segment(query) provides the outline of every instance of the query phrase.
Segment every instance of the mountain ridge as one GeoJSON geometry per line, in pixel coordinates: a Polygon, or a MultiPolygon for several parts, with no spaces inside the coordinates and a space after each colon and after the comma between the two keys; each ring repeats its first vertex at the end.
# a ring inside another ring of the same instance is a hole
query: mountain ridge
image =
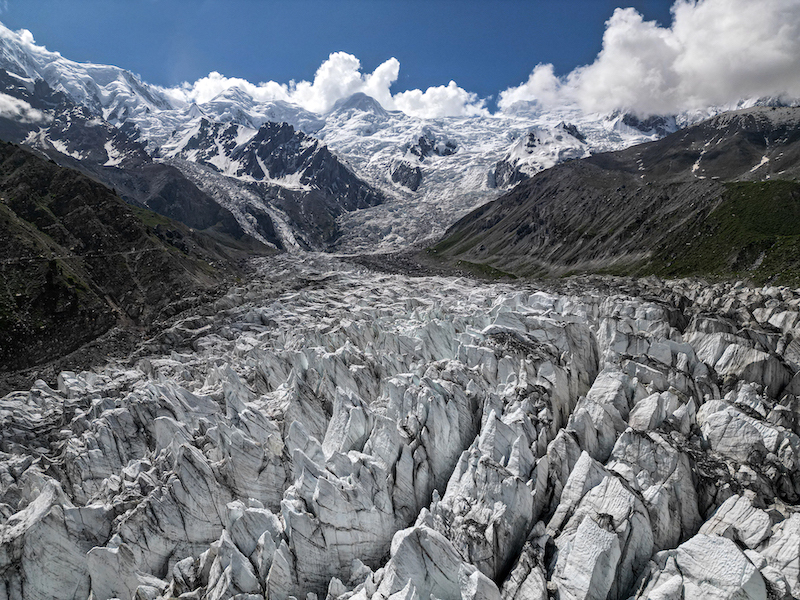
{"type": "MultiPolygon", "coordinates": [[[[117,67],[76,63],[34,44],[29,33],[14,33],[5,28],[0,30],[0,64],[33,86],[40,76],[57,93],[108,122],[143,147],[156,162],[167,162],[169,152],[201,119],[256,130],[268,122],[287,122],[302,134],[315,136],[358,178],[386,199],[380,203],[372,202],[356,211],[334,209],[331,213],[332,224],[324,228],[338,233],[326,236],[306,219],[293,218],[309,200],[297,197],[288,209],[285,200],[275,205],[270,199],[296,196],[290,188],[264,193],[247,189],[249,182],[214,181],[206,189],[217,203],[233,213],[240,227],[248,234],[280,248],[294,248],[292,240],[303,240],[301,246],[347,253],[395,250],[432,240],[457,218],[501,194],[504,188],[574,155],[575,149],[560,148],[558,139],[570,139],[558,126],[567,122],[584,136],[584,153],[619,148],[661,136],[662,132],[645,128],[623,115],[585,115],[573,107],[550,114],[524,107],[502,114],[484,117],[421,119],[385,109],[376,100],[361,93],[340,99],[327,114],[317,115],[281,100],[259,101],[243,88],[232,86],[202,104],[187,103],[117,67]],[[425,157],[425,149],[413,152],[423,139],[448,140],[459,150],[425,157]],[[552,141],[527,153],[513,153],[515,144],[533,131],[552,141]],[[270,237],[270,230],[286,232],[278,238],[270,237]],[[258,201],[242,200],[254,193],[258,201]],[[271,228],[258,225],[272,220],[271,228]]],[[[173,164],[181,170],[185,162],[173,164]]]]}
{"type": "Polygon", "coordinates": [[[110,190],[79,173],[53,164],[16,145],[1,143],[0,148],[0,228],[4,232],[0,244],[2,279],[0,290],[0,371],[14,371],[57,358],[100,336],[116,324],[135,329],[148,327],[170,306],[207,293],[240,272],[236,262],[245,256],[265,251],[253,245],[225,246],[221,243],[146,210],[131,207],[110,190]]]}
{"type": "MultiPolygon", "coordinates": [[[[773,209],[793,214],[794,183],[779,186],[777,178],[796,182],[800,173],[800,108],[754,108],[727,113],[654,142],[611,153],[600,154],[554,167],[521,184],[507,195],[480,208],[454,225],[431,252],[449,261],[462,260],[521,275],[549,275],[596,270],[626,274],[656,273],[670,276],[723,274],[730,276],[751,272],[761,280],[766,274],[754,263],[771,257],[771,247],[778,251],[781,228],[757,242],[748,233],[750,226],[728,210],[744,201],[750,188],[766,215],[773,209]],[[734,227],[742,241],[762,248],[757,252],[729,248],[730,256],[702,267],[699,254],[692,266],[675,259],[709,245],[701,240],[711,236],[723,246],[722,232],[734,227]],[[755,252],[748,266],[744,258],[755,252]]],[[[791,260],[783,266],[791,271],[786,280],[798,277],[791,260]]],[[[791,253],[786,249],[779,251],[788,257],[791,253]]]]}

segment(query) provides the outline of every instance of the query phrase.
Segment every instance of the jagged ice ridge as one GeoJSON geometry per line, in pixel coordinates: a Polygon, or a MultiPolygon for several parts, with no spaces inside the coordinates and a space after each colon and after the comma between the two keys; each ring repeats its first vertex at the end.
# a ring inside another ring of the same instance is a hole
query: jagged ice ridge
{"type": "Polygon", "coordinates": [[[30,391],[12,393],[0,401],[3,453],[0,465],[2,597],[49,598],[288,598],[545,598],[556,589],[562,598],[703,597],[789,598],[800,593],[799,439],[797,402],[799,350],[792,336],[800,322],[800,294],[789,289],[651,282],[625,293],[583,288],[548,294],[527,286],[481,283],[463,279],[378,275],[320,255],[299,261],[288,256],[262,261],[258,277],[150,341],[130,365],[116,363],[96,372],[62,373],[56,390],[39,381],[30,391]]]}

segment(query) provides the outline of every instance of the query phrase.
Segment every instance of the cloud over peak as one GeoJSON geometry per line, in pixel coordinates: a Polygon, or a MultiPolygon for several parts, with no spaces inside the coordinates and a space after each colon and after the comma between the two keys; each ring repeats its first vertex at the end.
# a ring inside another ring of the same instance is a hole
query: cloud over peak
{"type": "MultiPolygon", "coordinates": [[[[617,8],[606,23],[601,51],[591,64],[579,67],[563,77],[556,76],[552,64],[537,64],[527,81],[499,93],[498,108],[504,112],[521,102],[538,104],[542,109],[575,105],[588,112],[631,111],[643,116],[730,105],[754,97],[800,98],[800,0],[676,0],[672,8],[673,22],[667,27],[646,20],[634,8],[617,8]]],[[[487,115],[486,100],[458,86],[455,81],[423,90],[416,89],[392,93],[391,88],[398,78],[401,63],[392,57],[370,73],[363,73],[358,58],[343,52],[334,52],[320,65],[313,80],[280,84],[272,81],[255,85],[243,80],[212,73],[196,82],[166,91],[171,97],[184,102],[206,102],[227,88],[238,86],[257,100],[285,100],[317,113],[326,113],[338,101],[359,91],[373,97],[387,109],[426,118],[487,115]]]]}
{"type": "MultiPolygon", "coordinates": [[[[735,106],[739,101],[768,96],[789,100],[800,99],[800,0],[674,0],[671,22],[667,27],[646,19],[633,8],[617,8],[605,24],[601,50],[591,64],[581,66],[560,77],[551,64],[537,64],[526,81],[498,93],[497,106],[501,113],[512,112],[514,105],[534,103],[544,110],[563,106],[578,107],[587,112],[630,111],[639,115],[672,114],[711,107],[735,106]]],[[[213,72],[197,81],[166,89],[157,88],[177,106],[208,102],[230,88],[239,88],[258,102],[279,100],[293,103],[321,115],[331,110],[336,102],[359,92],[375,98],[384,108],[423,118],[488,116],[487,100],[459,86],[455,81],[421,90],[392,91],[399,78],[400,62],[391,57],[371,72],[364,72],[358,58],[345,52],[333,52],[322,62],[311,81],[263,82],[258,84],[213,72]]],[[[58,53],[37,45],[28,30],[13,32],[0,24],[0,37],[37,56],[37,61],[43,64],[62,59],[58,53]]],[[[18,70],[32,77],[36,75],[21,58],[18,70]]],[[[5,102],[3,110],[18,109],[5,102]]],[[[12,52],[7,60],[16,60],[12,52]]]]}
{"type": "Polygon", "coordinates": [[[237,78],[227,78],[215,71],[192,84],[163,90],[170,98],[179,103],[206,103],[229,88],[238,87],[260,102],[282,100],[296,104],[310,111],[322,114],[332,109],[336,102],[359,92],[366,94],[374,98],[389,110],[401,110],[409,115],[430,118],[446,116],[469,116],[488,113],[483,107],[485,101],[459,87],[452,81],[446,86],[431,87],[424,91],[410,90],[393,95],[390,89],[399,76],[400,62],[395,58],[390,58],[380,65],[371,73],[362,73],[359,58],[344,52],[335,52],[330,55],[317,70],[313,81],[292,81],[288,84],[280,84],[273,81],[256,84],[237,78]]]}
{"type": "Polygon", "coordinates": [[[501,109],[507,109],[519,101],[534,101],[546,107],[562,104],[576,104],[588,112],[608,112],[619,109],[628,110],[644,115],[673,113],[713,106],[732,104],[747,98],[769,96],[793,98],[800,97],[800,0],[677,0],[672,8],[673,21],[670,27],[663,27],[652,21],[647,21],[633,8],[618,8],[607,22],[601,51],[592,64],[578,68],[561,78],[555,76],[551,65],[538,65],[526,82],[502,92],[498,104],[501,109]]]}

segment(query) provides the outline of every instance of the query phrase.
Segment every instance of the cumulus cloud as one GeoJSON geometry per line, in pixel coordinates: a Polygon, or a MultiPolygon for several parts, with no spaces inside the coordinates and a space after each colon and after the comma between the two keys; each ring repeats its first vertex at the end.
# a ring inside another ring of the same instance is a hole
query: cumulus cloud
{"type": "Polygon", "coordinates": [[[764,96],[800,98],[800,0],[677,0],[672,8],[673,20],[671,27],[662,27],[652,21],[646,21],[635,9],[617,9],[606,23],[602,50],[592,64],[577,69],[562,79],[554,76],[551,65],[538,65],[526,83],[502,92],[498,104],[503,111],[518,101],[535,101],[546,107],[562,104],[576,104],[588,111],[608,112],[617,109],[626,109],[642,114],[668,113],[734,103],[742,99],[764,96]]]}
{"type": "Polygon", "coordinates": [[[292,81],[288,84],[281,84],[271,81],[255,85],[240,78],[229,78],[215,72],[193,83],[162,91],[177,104],[196,103],[201,104],[207,102],[228,89],[238,87],[260,102],[282,100],[294,103],[312,112],[324,113],[330,110],[336,102],[358,92],[364,93],[374,98],[389,110],[401,110],[410,115],[428,118],[447,116],[467,116],[486,113],[483,100],[459,87],[452,80],[448,86],[431,87],[424,91],[412,90],[392,95],[391,88],[399,76],[400,62],[395,58],[391,58],[380,65],[371,73],[362,73],[360,61],[354,56],[344,52],[331,53],[318,69],[313,81],[292,81]]]}
{"type": "Polygon", "coordinates": [[[396,94],[393,98],[396,108],[407,114],[428,118],[452,116],[474,116],[488,113],[484,107],[485,101],[478,98],[478,96],[459,87],[453,80],[446,86],[429,87],[424,93],[420,90],[410,90],[396,94]]]}
{"type": "Polygon", "coordinates": [[[498,105],[501,109],[510,107],[519,102],[537,102],[544,106],[552,106],[563,102],[562,82],[554,73],[554,68],[552,64],[539,64],[534,69],[527,81],[516,87],[510,88],[500,93],[498,105]]]}
{"type": "Polygon", "coordinates": [[[34,37],[31,31],[25,29],[21,29],[16,32],[18,36],[20,41],[25,45],[30,46],[34,46],[36,45],[34,37]]]}
{"type": "Polygon", "coordinates": [[[288,86],[270,82],[256,85],[240,78],[228,78],[217,72],[212,72],[207,76],[202,78],[191,84],[186,83],[176,88],[161,89],[175,104],[206,103],[225,91],[232,88],[240,88],[258,101],[262,102],[272,100],[288,100],[288,86]]]}
{"type": "Polygon", "coordinates": [[[39,110],[34,108],[24,100],[18,99],[4,93],[0,93],[0,117],[25,123],[37,123],[49,121],[52,118],[39,110]]]}
{"type": "MultiPolygon", "coordinates": [[[[526,81],[499,93],[498,109],[509,112],[518,102],[533,103],[544,109],[565,105],[576,106],[588,112],[605,113],[620,109],[644,116],[735,105],[738,101],[767,96],[789,99],[800,99],[800,0],[674,0],[671,24],[666,27],[645,19],[633,8],[617,8],[606,23],[601,50],[593,62],[559,78],[551,64],[537,64],[526,81]]],[[[401,65],[395,57],[387,60],[370,73],[363,71],[359,58],[344,52],[334,52],[320,65],[312,81],[266,82],[255,84],[213,72],[197,81],[161,91],[178,107],[194,102],[204,104],[230,88],[240,88],[258,102],[283,100],[320,114],[328,112],[336,102],[358,92],[367,93],[387,109],[425,118],[489,115],[485,100],[453,83],[422,89],[393,92],[401,65]]],[[[12,32],[0,24],[0,37],[10,38],[40,54],[48,51],[36,45],[32,34],[26,30],[12,32]]],[[[4,100],[2,110],[34,115],[4,100]]],[[[0,13],[6,4],[0,0],[0,13]]]]}
{"type": "MultiPolygon", "coordinates": [[[[360,62],[355,56],[342,52],[337,52],[330,55],[328,59],[322,63],[315,75],[313,82],[304,81],[293,83],[291,91],[291,97],[292,101],[313,112],[322,113],[330,110],[336,101],[364,90],[368,80],[375,79],[371,87],[377,88],[381,75],[362,75],[360,62]]],[[[397,78],[397,69],[392,73],[391,65],[384,67],[385,63],[375,70],[381,69],[385,80],[385,72],[389,71],[389,85],[397,78]]],[[[382,89],[373,89],[373,93],[383,93],[382,89]]]]}

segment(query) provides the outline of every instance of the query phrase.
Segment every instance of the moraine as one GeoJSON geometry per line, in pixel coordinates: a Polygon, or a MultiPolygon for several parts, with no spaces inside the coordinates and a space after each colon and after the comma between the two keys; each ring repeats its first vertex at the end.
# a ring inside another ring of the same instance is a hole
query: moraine
{"type": "Polygon", "coordinates": [[[257,276],[147,342],[130,359],[92,372],[61,374],[54,388],[43,382],[0,399],[0,598],[330,598],[334,599],[525,598],[645,598],[654,597],[787,598],[800,596],[800,417],[796,396],[800,391],[800,291],[685,281],[571,280],[558,291],[448,277],[412,277],[376,273],[326,255],[302,254],[255,260],[257,276]]]}

